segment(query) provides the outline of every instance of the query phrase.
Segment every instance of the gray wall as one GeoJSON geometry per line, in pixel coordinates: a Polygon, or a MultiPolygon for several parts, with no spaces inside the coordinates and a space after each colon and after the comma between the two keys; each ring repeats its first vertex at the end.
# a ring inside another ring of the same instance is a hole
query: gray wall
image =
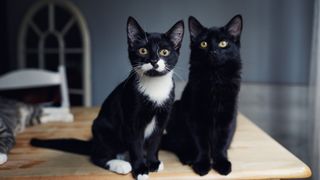
{"type": "MultiPolygon", "coordinates": [[[[242,55],[244,66],[243,73],[244,81],[250,82],[265,83],[306,84],[308,81],[309,59],[313,6],[313,0],[203,0],[199,1],[193,0],[176,0],[168,1],[146,0],[120,0],[114,1],[92,0],[72,0],[80,8],[88,23],[91,35],[92,49],[92,69],[93,105],[99,105],[112,89],[126,77],[130,69],[127,57],[127,50],[125,28],[127,17],[130,15],[135,17],[146,31],[153,31],[165,32],[179,19],[187,20],[188,15],[196,16],[205,26],[222,26],[234,15],[239,13],[243,15],[244,21],[244,27],[242,39],[242,55]]],[[[16,43],[17,31],[23,15],[34,0],[9,0],[8,5],[8,24],[10,47],[10,56],[12,60],[12,68],[16,64],[16,43]]],[[[186,32],[177,72],[183,79],[187,78],[188,71],[189,41],[188,30],[186,32]]]]}

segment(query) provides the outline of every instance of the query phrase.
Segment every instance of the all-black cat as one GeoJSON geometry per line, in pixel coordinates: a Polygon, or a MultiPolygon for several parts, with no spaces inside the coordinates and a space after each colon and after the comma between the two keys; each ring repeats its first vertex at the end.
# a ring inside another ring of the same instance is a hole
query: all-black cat
{"type": "Polygon", "coordinates": [[[78,153],[84,154],[90,153],[92,162],[99,166],[120,174],[127,174],[132,170],[133,175],[138,179],[147,179],[149,171],[159,171],[163,169],[163,165],[158,158],[158,150],[163,131],[166,126],[167,122],[174,100],[174,94],[173,69],[177,62],[184,32],[184,25],[183,21],[179,21],[166,33],[146,33],[133,18],[129,16],[127,24],[127,30],[129,58],[133,69],[127,79],[117,86],[104,102],[100,111],[92,126],[93,139],[89,143],[92,147],[90,152],[83,148],[89,144],[78,140],[53,140],[49,141],[33,140],[31,143],[36,146],[47,147],[74,152],[74,147],[78,147],[78,153]],[[74,144],[73,148],[69,143],[74,144]]]}
{"type": "Polygon", "coordinates": [[[181,100],[175,102],[171,117],[167,129],[167,133],[163,138],[163,148],[175,152],[178,156],[182,163],[191,165],[196,174],[203,175],[207,174],[211,167],[221,174],[226,175],[230,173],[232,168],[227,155],[227,151],[235,131],[237,110],[237,97],[240,89],[241,73],[240,44],[240,36],[242,29],[242,16],[236,15],[225,26],[217,28],[216,27],[208,28],[204,27],[193,17],[189,17],[189,27],[191,42],[190,72],[188,82],[182,94],[181,100]]]}

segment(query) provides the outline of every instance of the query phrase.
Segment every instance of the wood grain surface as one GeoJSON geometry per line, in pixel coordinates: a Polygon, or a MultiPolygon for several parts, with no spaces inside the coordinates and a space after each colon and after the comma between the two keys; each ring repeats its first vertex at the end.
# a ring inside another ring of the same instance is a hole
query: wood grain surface
{"type": "MultiPolygon", "coordinates": [[[[73,108],[72,111],[75,116],[75,122],[71,123],[53,123],[45,124],[29,128],[24,132],[18,135],[16,145],[9,154],[9,161],[0,167],[0,179],[10,180],[21,179],[37,180],[39,179],[80,180],[84,179],[95,180],[105,180],[132,179],[132,175],[118,175],[93,165],[86,156],[77,155],[58,151],[32,147],[28,144],[32,137],[47,139],[62,138],[77,138],[86,140],[91,138],[91,125],[98,112],[99,108],[73,108]]],[[[211,169],[208,175],[202,177],[198,176],[187,166],[183,166],[171,152],[160,151],[160,159],[164,162],[165,170],[158,173],[150,173],[150,179],[178,180],[182,180],[186,179],[190,180],[225,179],[278,179],[305,178],[311,176],[311,171],[305,164],[274,140],[265,133],[244,116],[239,113],[237,130],[229,152],[230,159],[233,165],[233,172],[227,176],[221,176],[211,169]]]]}

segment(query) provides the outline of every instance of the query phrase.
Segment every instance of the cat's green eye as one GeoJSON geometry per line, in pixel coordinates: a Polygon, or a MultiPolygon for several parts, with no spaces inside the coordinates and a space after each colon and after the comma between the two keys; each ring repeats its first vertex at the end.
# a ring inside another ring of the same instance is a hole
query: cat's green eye
{"type": "Polygon", "coordinates": [[[148,50],[145,48],[140,48],[139,50],[139,54],[143,55],[147,55],[148,54],[148,50]]]}
{"type": "Polygon", "coordinates": [[[166,49],[161,49],[159,52],[160,55],[163,56],[168,56],[170,53],[170,51],[166,49]]]}
{"type": "Polygon", "coordinates": [[[223,40],[224,41],[220,41],[218,45],[220,48],[224,48],[228,46],[228,42],[223,40]]]}
{"type": "Polygon", "coordinates": [[[208,45],[206,41],[202,41],[200,44],[200,47],[203,48],[207,48],[208,46],[208,45]]]}

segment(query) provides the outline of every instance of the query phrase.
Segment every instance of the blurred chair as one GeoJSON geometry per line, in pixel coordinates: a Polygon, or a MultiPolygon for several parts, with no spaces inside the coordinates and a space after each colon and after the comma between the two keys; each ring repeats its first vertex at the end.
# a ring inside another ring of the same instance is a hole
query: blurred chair
{"type": "Polygon", "coordinates": [[[44,123],[54,121],[58,121],[73,122],[73,116],[70,112],[70,106],[68,92],[66,76],[65,70],[64,66],[58,66],[58,72],[53,72],[44,70],[36,69],[23,69],[10,72],[0,77],[0,90],[15,90],[22,89],[35,88],[60,85],[61,103],[60,107],[43,107],[43,115],[40,121],[44,123]]]}
{"type": "Polygon", "coordinates": [[[19,68],[32,68],[50,70],[54,70],[60,65],[66,66],[67,78],[70,82],[68,85],[70,104],[78,106],[91,106],[92,97],[91,96],[91,73],[90,32],[84,16],[76,5],[70,1],[60,0],[43,0],[28,4],[31,5],[24,15],[18,33],[18,40],[17,53],[18,57],[17,62],[19,68]],[[39,19],[45,19],[45,21],[39,21],[39,19]]]}

